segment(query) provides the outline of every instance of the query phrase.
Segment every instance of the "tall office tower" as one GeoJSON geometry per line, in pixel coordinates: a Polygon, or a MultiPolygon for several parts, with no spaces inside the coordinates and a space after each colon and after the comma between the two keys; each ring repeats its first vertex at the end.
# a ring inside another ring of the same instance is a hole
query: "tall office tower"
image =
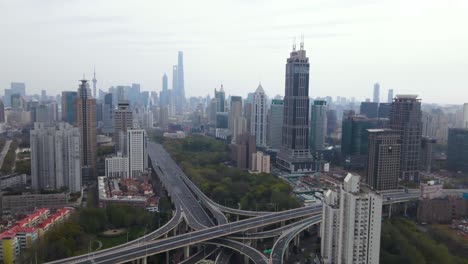
{"type": "Polygon", "coordinates": [[[398,188],[398,181],[400,170],[401,141],[400,134],[396,131],[388,129],[369,129],[368,132],[369,137],[368,150],[367,175],[367,184],[372,188],[376,190],[393,190],[398,188]]]}
{"type": "Polygon", "coordinates": [[[373,96],[373,102],[378,104],[379,102],[380,104],[380,87],[379,83],[375,83],[374,85],[373,96]]]}
{"type": "Polygon", "coordinates": [[[438,142],[434,139],[427,137],[423,136],[421,140],[420,164],[420,170],[424,172],[430,173],[431,171],[433,152],[433,147],[435,143],[437,143],[438,142]]]}
{"type": "Polygon", "coordinates": [[[80,130],[81,140],[81,147],[82,181],[85,182],[91,182],[96,179],[97,171],[96,163],[97,161],[96,155],[97,151],[96,123],[96,99],[92,98],[88,82],[89,81],[82,79],[78,91],[78,96],[75,102],[76,124],[80,130]]]}
{"type": "Polygon", "coordinates": [[[461,171],[467,174],[468,170],[468,129],[458,128],[449,128],[448,141],[447,162],[447,166],[449,170],[456,171],[461,171]]]}
{"type": "Polygon", "coordinates": [[[113,140],[117,147],[117,150],[126,154],[126,150],[125,148],[126,144],[127,130],[133,128],[133,113],[131,109],[128,101],[120,101],[117,108],[114,112],[114,129],[113,140]]]}
{"type": "Polygon", "coordinates": [[[394,91],[393,89],[389,89],[388,92],[387,103],[391,104],[393,101],[393,95],[394,91]]]}
{"type": "Polygon", "coordinates": [[[275,149],[280,149],[281,145],[282,137],[282,131],[284,111],[284,100],[273,99],[271,103],[271,108],[269,109],[267,127],[268,125],[267,138],[267,144],[270,148],[275,149]]]}
{"type": "Polygon", "coordinates": [[[167,106],[161,106],[159,110],[159,127],[163,129],[167,129],[168,128],[169,120],[168,122],[169,115],[169,111],[167,106]]]}
{"type": "Polygon", "coordinates": [[[334,109],[329,109],[327,112],[327,136],[329,136],[336,132],[338,128],[338,122],[337,111],[334,109]]]}
{"type": "Polygon", "coordinates": [[[313,105],[311,107],[311,116],[310,139],[310,150],[313,154],[314,152],[323,150],[325,146],[325,141],[327,126],[326,128],[327,122],[327,106],[326,101],[322,100],[315,100],[313,105]]]}
{"type": "Polygon", "coordinates": [[[401,159],[400,170],[401,170],[400,177],[405,180],[414,181],[419,182],[419,164],[422,130],[421,100],[417,99],[417,95],[397,95],[392,104],[392,108],[390,116],[390,128],[400,132],[402,143],[401,159]]]}
{"type": "Polygon", "coordinates": [[[468,103],[464,103],[463,108],[463,128],[468,128],[468,103]]]}
{"type": "Polygon", "coordinates": [[[13,110],[17,111],[21,111],[25,110],[25,101],[23,97],[19,94],[12,94],[10,98],[11,98],[11,106],[13,110]]]}
{"type": "Polygon", "coordinates": [[[4,123],[5,121],[5,115],[4,104],[2,100],[0,98],[0,123],[4,123]]]}
{"type": "Polygon", "coordinates": [[[299,51],[296,50],[294,46],[286,65],[285,87],[284,108],[284,115],[282,133],[282,146],[277,158],[277,164],[283,169],[291,173],[302,172],[310,172],[314,170],[314,164],[312,156],[309,149],[309,63],[308,58],[301,42],[299,51]]]}
{"type": "Polygon", "coordinates": [[[178,67],[177,65],[173,65],[172,80],[172,91],[175,92],[178,88],[178,67]]]}
{"type": "Polygon", "coordinates": [[[25,90],[25,85],[24,83],[12,82],[10,85],[10,89],[5,89],[4,94],[4,103],[6,107],[12,107],[11,102],[11,96],[15,94],[19,94],[22,98],[23,97],[26,95],[25,90]]]}
{"type": "Polygon", "coordinates": [[[325,194],[325,202],[323,206],[321,231],[321,252],[324,264],[341,264],[339,263],[354,264],[362,263],[371,264],[379,264],[380,247],[382,203],[382,197],[373,191],[363,186],[359,186],[360,176],[349,173],[346,177],[342,188],[337,192],[329,189],[325,194]]]}
{"type": "Polygon", "coordinates": [[[378,113],[378,118],[387,118],[387,120],[390,116],[391,109],[392,105],[391,103],[381,103],[379,104],[378,113]]]}
{"type": "Polygon", "coordinates": [[[235,119],[242,116],[242,97],[238,96],[232,96],[231,98],[231,102],[229,112],[229,123],[228,127],[231,132],[233,132],[235,119]]]}
{"type": "Polygon", "coordinates": [[[30,132],[31,152],[31,168],[32,188],[36,190],[45,189],[59,189],[66,186],[72,192],[77,192],[81,190],[81,178],[80,137],[79,128],[76,128],[66,123],[59,123],[57,127],[54,126],[46,127],[44,123],[34,123],[34,129],[30,132]]]}
{"type": "Polygon", "coordinates": [[[267,118],[267,104],[266,99],[267,101],[266,95],[260,83],[254,94],[253,102],[252,106],[250,131],[251,135],[255,135],[257,146],[266,146],[266,140],[267,118]]]}
{"type": "Polygon", "coordinates": [[[175,90],[174,90],[176,105],[176,111],[178,114],[182,114],[185,104],[185,98],[184,77],[183,56],[183,51],[179,51],[178,54],[177,75],[177,85],[175,90]]]}
{"type": "Polygon", "coordinates": [[[104,95],[104,99],[102,107],[102,116],[103,126],[101,129],[102,133],[108,134],[114,132],[114,114],[113,99],[113,95],[110,93],[108,93],[104,95]]]}
{"type": "Polygon", "coordinates": [[[225,112],[225,92],[223,88],[223,85],[221,85],[221,87],[219,91],[218,92],[215,87],[214,93],[215,91],[215,98],[217,101],[217,112],[225,112]]]}
{"type": "Polygon", "coordinates": [[[42,90],[41,92],[41,96],[40,100],[41,102],[45,102],[48,101],[48,98],[46,90],[42,90]]]}
{"type": "Polygon", "coordinates": [[[96,100],[97,98],[97,82],[95,69],[94,68],[93,79],[92,78],[93,86],[93,96],[96,100]]]}
{"type": "Polygon", "coordinates": [[[360,114],[365,116],[369,118],[377,118],[378,116],[378,108],[379,104],[375,102],[361,102],[360,109],[360,114]]]}
{"type": "Polygon", "coordinates": [[[169,104],[170,96],[170,92],[168,89],[168,79],[166,74],[164,74],[162,78],[162,90],[160,93],[160,105],[162,106],[166,106],[169,104]]]}
{"type": "Polygon", "coordinates": [[[128,166],[129,170],[128,173],[128,177],[133,178],[141,175],[148,167],[147,142],[147,138],[146,131],[142,129],[128,129],[127,132],[127,148],[128,166]]]}
{"type": "Polygon", "coordinates": [[[208,111],[208,120],[210,124],[216,124],[216,115],[218,107],[218,101],[216,98],[212,98],[209,103],[207,113],[208,111]]]}
{"type": "Polygon", "coordinates": [[[251,119],[253,106],[252,105],[252,99],[247,99],[244,104],[244,117],[246,118],[247,122],[247,130],[250,131],[251,129],[251,119]]]}
{"type": "Polygon", "coordinates": [[[238,137],[248,132],[247,126],[247,119],[241,116],[238,117],[235,117],[233,124],[232,137],[232,141],[230,141],[234,144],[237,140],[238,137]]]}

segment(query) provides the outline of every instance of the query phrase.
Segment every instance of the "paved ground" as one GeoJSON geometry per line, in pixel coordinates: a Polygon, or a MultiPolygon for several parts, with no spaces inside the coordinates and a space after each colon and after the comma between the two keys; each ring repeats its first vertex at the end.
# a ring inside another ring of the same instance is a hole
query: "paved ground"
{"type": "Polygon", "coordinates": [[[13,141],[11,140],[7,140],[3,149],[0,154],[0,168],[2,167],[4,158],[8,151],[11,143],[13,141]]]}

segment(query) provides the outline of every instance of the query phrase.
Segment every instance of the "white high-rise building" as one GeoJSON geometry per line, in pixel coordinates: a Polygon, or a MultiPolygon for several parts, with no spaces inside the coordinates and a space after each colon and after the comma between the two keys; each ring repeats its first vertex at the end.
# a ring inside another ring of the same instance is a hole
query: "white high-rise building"
{"type": "Polygon", "coordinates": [[[127,132],[127,146],[128,168],[128,177],[133,178],[138,176],[148,168],[147,142],[147,136],[145,130],[141,129],[128,129],[127,132]]]}
{"type": "Polygon", "coordinates": [[[109,178],[128,178],[129,169],[128,168],[128,158],[123,156],[119,153],[118,155],[110,158],[106,158],[105,161],[105,176],[109,178]]]}
{"type": "Polygon", "coordinates": [[[256,139],[256,146],[266,146],[266,142],[267,116],[267,100],[266,95],[260,83],[258,87],[253,95],[253,101],[251,115],[251,123],[250,127],[251,135],[254,135],[256,139]]]}
{"type": "Polygon", "coordinates": [[[44,123],[35,123],[35,128],[30,132],[31,152],[31,160],[32,188],[36,190],[45,189],[59,189],[66,186],[72,192],[77,192],[81,190],[82,181],[81,177],[80,136],[79,129],[72,126],[66,123],[60,123],[56,126],[46,127],[44,123]]]}
{"type": "Polygon", "coordinates": [[[365,187],[361,188],[359,183],[360,179],[359,175],[349,173],[345,178],[343,186],[339,191],[328,190],[325,195],[325,202],[323,206],[321,233],[321,253],[325,264],[379,264],[381,227],[382,197],[369,189],[365,187]]]}

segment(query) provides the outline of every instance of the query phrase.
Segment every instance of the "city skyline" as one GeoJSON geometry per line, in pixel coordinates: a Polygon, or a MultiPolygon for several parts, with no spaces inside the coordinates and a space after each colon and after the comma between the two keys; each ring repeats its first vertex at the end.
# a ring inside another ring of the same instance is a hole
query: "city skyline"
{"type": "Polygon", "coordinates": [[[223,83],[228,94],[245,96],[260,80],[268,96],[282,95],[284,83],[283,54],[289,51],[294,36],[304,35],[311,62],[311,97],[336,96],[355,97],[359,102],[372,97],[372,86],[376,81],[381,84],[381,102],[388,89],[394,89],[395,94],[419,94],[425,103],[464,103],[459,99],[450,97],[467,78],[462,70],[468,61],[468,55],[463,48],[468,42],[467,36],[459,34],[466,19],[463,15],[467,2],[455,1],[449,6],[433,1],[407,3],[366,1],[297,3],[300,8],[275,2],[265,8],[262,1],[216,4],[214,12],[191,13],[193,3],[186,2],[178,12],[183,19],[174,19],[160,10],[175,10],[170,2],[128,6],[125,2],[113,1],[111,9],[93,16],[87,14],[89,10],[100,10],[109,5],[109,1],[99,1],[91,6],[74,1],[61,2],[48,0],[39,6],[31,1],[12,1],[1,4],[9,11],[0,23],[12,26],[1,27],[0,33],[18,40],[4,44],[0,54],[3,58],[0,69],[4,73],[0,79],[0,89],[6,89],[11,81],[26,82],[28,93],[38,93],[45,88],[52,95],[64,90],[72,90],[84,71],[88,79],[92,79],[94,65],[96,69],[98,90],[121,84],[140,83],[143,90],[161,91],[160,77],[165,73],[171,76],[171,67],[177,60],[177,50],[185,52],[184,73],[187,96],[211,94],[212,89],[223,83]],[[245,63],[246,60],[254,60],[263,65],[245,63]],[[161,15],[154,19],[153,12],[161,15]],[[163,25],[174,24],[168,29],[163,25]],[[441,88],[447,93],[438,93],[441,88]],[[132,17],[129,13],[139,13],[132,17]]]}

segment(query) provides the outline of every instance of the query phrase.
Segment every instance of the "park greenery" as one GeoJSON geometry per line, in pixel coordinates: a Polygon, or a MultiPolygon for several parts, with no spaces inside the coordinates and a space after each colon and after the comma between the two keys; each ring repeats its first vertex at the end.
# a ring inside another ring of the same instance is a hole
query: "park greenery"
{"type": "Polygon", "coordinates": [[[16,158],[16,154],[15,152],[18,146],[18,140],[14,139],[11,143],[9,149],[4,158],[2,166],[0,169],[0,172],[4,175],[10,174],[12,171],[14,163],[16,158]]]}
{"type": "Polygon", "coordinates": [[[380,260],[380,264],[392,264],[396,263],[403,264],[437,264],[441,263],[448,264],[468,264],[468,259],[455,255],[454,252],[450,252],[447,246],[433,239],[426,233],[419,229],[416,224],[404,218],[394,218],[396,219],[387,220],[382,224],[382,230],[380,260]]]}
{"type": "Polygon", "coordinates": [[[230,157],[230,150],[227,144],[208,137],[198,135],[194,135],[183,139],[164,139],[163,144],[165,148],[178,163],[184,171],[199,188],[212,199],[220,204],[235,207],[239,205],[242,209],[255,210],[283,210],[297,207],[300,205],[298,200],[291,195],[291,187],[286,183],[274,175],[264,173],[258,174],[251,174],[247,171],[238,169],[227,165],[231,162],[230,157]]]}
{"type": "Polygon", "coordinates": [[[168,216],[164,213],[151,213],[142,208],[125,205],[111,205],[106,208],[82,208],[73,213],[67,221],[54,227],[42,237],[40,237],[33,247],[24,254],[23,261],[28,263],[37,257],[37,261],[41,263],[87,253],[97,248],[99,244],[102,244],[102,249],[115,246],[137,238],[156,229],[167,221],[168,216]],[[117,236],[109,237],[102,235],[102,231],[113,228],[124,228],[126,231],[117,236]]]}

